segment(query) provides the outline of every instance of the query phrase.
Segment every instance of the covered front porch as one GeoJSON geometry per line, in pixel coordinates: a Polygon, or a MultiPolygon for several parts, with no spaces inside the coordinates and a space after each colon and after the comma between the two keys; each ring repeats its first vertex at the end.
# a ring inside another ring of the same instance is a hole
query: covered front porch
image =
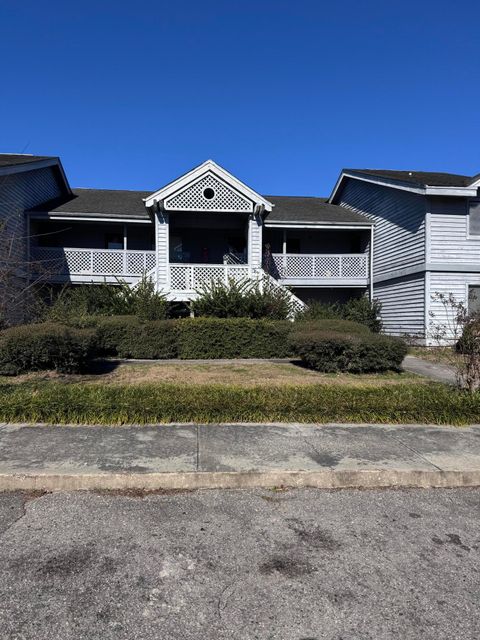
{"type": "Polygon", "coordinates": [[[370,228],[319,228],[267,227],[264,231],[264,245],[263,266],[266,271],[284,285],[295,287],[366,287],[369,282],[371,234],[370,228]]]}
{"type": "Polygon", "coordinates": [[[145,273],[151,272],[155,268],[156,262],[154,227],[153,223],[139,223],[91,222],[67,220],[52,220],[31,218],[29,238],[30,246],[30,259],[34,270],[48,281],[60,283],[67,282],[77,283],[116,282],[120,279],[133,284],[145,273]]]}

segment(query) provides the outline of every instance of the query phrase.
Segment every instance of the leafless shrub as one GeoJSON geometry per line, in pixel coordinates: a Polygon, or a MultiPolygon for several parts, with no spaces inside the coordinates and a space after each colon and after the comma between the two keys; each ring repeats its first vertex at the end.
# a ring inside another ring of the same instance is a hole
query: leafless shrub
{"type": "Polygon", "coordinates": [[[429,336],[437,346],[442,347],[450,356],[450,361],[455,369],[457,384],[460,388],[466,389],[472,394],[480,388],[480,314],[476,312],[469,313],[466,305],[461,301],[457,300],[452,293],[446,294],[435,292],[431,297],[432,301],[441,304],[443,309],[441,322],[437,318],[437,314],[430,312],[430,327],[429,336]]]}

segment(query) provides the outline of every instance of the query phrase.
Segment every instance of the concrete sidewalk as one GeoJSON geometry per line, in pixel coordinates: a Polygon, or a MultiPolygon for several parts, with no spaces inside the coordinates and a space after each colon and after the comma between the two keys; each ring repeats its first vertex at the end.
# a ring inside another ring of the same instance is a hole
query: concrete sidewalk
{"type": "Polygon", "coordinates": [[[456,384],[456,376],[454,367],[446,364],[436,363],[417,357],[418,356],[407,355],[402,364],[404,370],[444,383],[454,385],[456,384]]]}
{"type": "Polygon", "coordinates": [[[360,425],[182,425],[135,427],[4,425],[0,426],[0,490],[141,489],[175,489],[292,486],[334,487],[445,486],[480,486],[480,426],[461,428],[409,425],[398,426],[360,425]]]}

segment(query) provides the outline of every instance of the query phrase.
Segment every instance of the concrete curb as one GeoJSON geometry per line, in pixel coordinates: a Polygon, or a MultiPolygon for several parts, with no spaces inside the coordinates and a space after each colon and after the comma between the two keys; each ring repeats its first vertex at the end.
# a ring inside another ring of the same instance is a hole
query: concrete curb
{"type": "Polygon", "coordinates": [[[135,473],[99,474],[0,474],[0,491],[65,491],[88,490],[183,490],[206,489],[261,488],[283,487],[294,488],[309,487],[323,489],[372,488],[434,488],[473,487],[480,486],[480,469],[464,471],[382,470],[359,470],[337,471],[332,469],[312,472],[296,471],[232,472],[135,473]]]}

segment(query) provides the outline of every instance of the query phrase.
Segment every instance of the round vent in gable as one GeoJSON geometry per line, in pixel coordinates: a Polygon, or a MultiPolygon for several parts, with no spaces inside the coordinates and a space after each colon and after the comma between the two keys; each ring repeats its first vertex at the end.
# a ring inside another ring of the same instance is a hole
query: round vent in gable
{"type": "Polygon", "coordinates": [[[204,198],[208,200],[212,200],[213,199],[215,195],[215,191],[210,187],[208,187],[204,189],[203,194],[204,198]]]}

